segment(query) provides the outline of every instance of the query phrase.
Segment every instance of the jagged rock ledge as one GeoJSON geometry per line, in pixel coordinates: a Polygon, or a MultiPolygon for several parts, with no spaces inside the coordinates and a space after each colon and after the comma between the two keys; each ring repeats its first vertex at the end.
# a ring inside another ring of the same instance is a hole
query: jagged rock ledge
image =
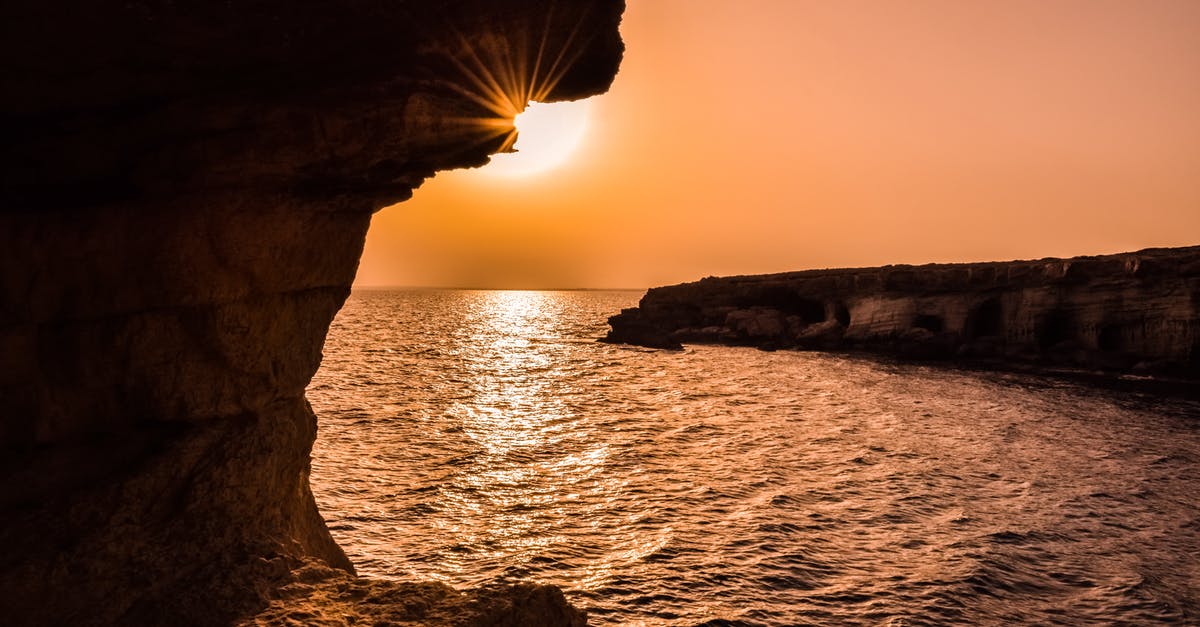
{"type": "Polygon", "coordinates": [[[980,364],[1070,367],[1117,373],[1130,372],[1200,379],[1200,246],[1064,259],[818,270],[756,276],[711,277],[695,282],[649,289],[638,305],[608,319],[611,329],[604,341],[660,348],[680,348],[683,343],[708,343],[776,349],[859,350],[910,359],[951,360],[980,364]]]}
{"type": "Polygon", "coordinates": [[[270,583],[273,599],[268,607],[253,617],[240,622],[240,627],[348,627],[360,625],[421,625],[425,627],[516,627],[539,626],[583,627],[587,622],[585,613],[571,606],[557,587],[528,583],[498,584],[462,592],[438,582],[398,582],[358,578],[318,561],[311,561],[296,568],[281,563],[278,579],[270,583]]]}

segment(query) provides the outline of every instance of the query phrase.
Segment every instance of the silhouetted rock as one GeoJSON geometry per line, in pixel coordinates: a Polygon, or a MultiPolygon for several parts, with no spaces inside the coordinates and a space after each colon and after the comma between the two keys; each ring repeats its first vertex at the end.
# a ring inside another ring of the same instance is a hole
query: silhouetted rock
{"type": "Polygon", "coordinates": [[[847,269],[817,270],[770,275],[715,278],[649,290],[638,306],[611,318],[607,341],[655,346],[669,340],[808,349],[864,350],[913,359],[953,359],[1077,367],[1118,372],[1160,373],[1186,377],[1200,376],[1200,246],[1068,259],[847,269]]]}
{"type": "Polygon", "coordinates": [[[408,197],[435,170],[483,164],[505,142],[505,128],[477,123],[496,116],[479,96],[482,68],[534,67],[537,56],[563,59],[558,82],[545,98],[558,101],[605,91],[621,58],[620,0],[549,0],[176,2],[145,0],[103,4],[14,0],[0,8],[4,169],[0,168],[0,498],[0,619],[6,625],[222,625],[263,608],[283,573],[317,559],[350,572],[351,566],[326,529],[308,488],[309,452],[318,426],[303,391],[318,366],[328,324],[349,293],[372,212],[408,197]]]}
{"type": "MultiPolygon", "coordinates": [[[[626,337],[630,339],[627,343],[649,347],[676,350],[682,349],[680,342],[675,336],[673,331],[655,326],[651,324],[645,324],[643,319],[630,318],[628,326],[624,326],[626,337]]],[[[624,316],[633,310],[628,309],[610,319],[610,323],[618,317],[624,316]]]]}
{"type": "Polygon", "coordinates": [[[310,627],[348,627],[354,625],[387,625],[414,624],[444,627],[514,627],[541,626],[583,627],[586,623],[585,613],[571,606],[557,587],[526,583],[487,586],[464,593],[438,582],[409,583],[361,579],[317,562],[305,564],[288,572],[283,580],[272,586],[273,599],[266,609],[241,624],[245,627],[289,627],[295,625],[310,627]]]}

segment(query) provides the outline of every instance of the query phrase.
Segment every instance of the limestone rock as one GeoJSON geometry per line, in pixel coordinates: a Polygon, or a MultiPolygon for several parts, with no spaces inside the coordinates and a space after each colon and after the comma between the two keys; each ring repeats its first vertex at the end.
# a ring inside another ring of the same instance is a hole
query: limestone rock
{"type": "MultiPolygon", "coordinates": [[[[641,319],[630,319],[628,324],[624,327],[625,336],[631,340],[625,343],[654,348],[673,350],[681,350],[682,346],[679,339],[673,334],[679,329],[671,330],[663,329],[653,324],[647,323],[641,319]]],[[[620,316],[631,310],[625,310],[620,316]]],[[[617,317],[610,318],[610,323],[617,317]]]]}
{"type": "Polygon", "coordinates": [[[794,338],[796,345],[803,348],[835,348],[841,345],[845,330],[841,323],[836,320],[829,320],[812,324],[801,328],[794,338]]]}
{"type": "Polygon", "coordinates": [[[297,624],[312,627],[348,627],[356,625],[417,624],[432,627],[521,627],[537,625],[579,627],[586,625],[586,614],[571,606],[557,587],[527,583],[496,585],[460,592],[444,584],[433,582],[410,583],[362,579],[318,562],[309,562],[286,573],[273,587],[273,599],[266,609],[241,622],[242,627],[289,627],[297,624]]]}
{"type": "Polygon", "coordinates": [[[1068,259],[804,271],[771,275],[713,278],[649,290],[638,306],[611,318],[607,341],[637,343],[644,337],[671,337],[675,330],[725,326],[730,333],[673,336],[680,340],[776,347],[781,320],[792,346],[811,349],[861,350],[917,359],[987,360],[997,364],[1038,364],[1103,370],[1116,373],[1136,370],[1186,378],[1200,378],[1200,246],[1068,259]]]}
{"type": "Polygon", "coordinates": [[[107,4],[13,0],[0,8],[0,73],[4,168],[0,168],[0,490],[0,601],[5,625],[220,625],[263,609],[282,574],[315,560],[349,571],[351,566],[326,529],[308,489],[309,453],[318,426],[303,391],[319,364],[327,327],[349,292],[372,212],[403,199],[436,170],[482,165],[508,139],[504,124],[479,95],[479,72],[534,65],[538,55],[570,59],[544,98],[557,101],[600,93],[609,86],[621,58],[621,0],[528,0],[261,2],[183,2],[140,0],[107,4]]]}
{"type": "Polygon", "coordinates": [[[723,325],[744,339],[761,341],[770,340],[778,340],[786,335],[788,328],[788,323],[781,312],[772,308],[761,307],[757,308],[734,310],[727,314],[723,325]]]}

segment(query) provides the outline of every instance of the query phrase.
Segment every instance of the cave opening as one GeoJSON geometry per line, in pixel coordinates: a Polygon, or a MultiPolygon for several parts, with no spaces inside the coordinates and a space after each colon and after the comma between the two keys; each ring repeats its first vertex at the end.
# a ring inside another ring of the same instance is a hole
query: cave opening
{"type": "Polygon", "coordinates": [[[1001,302],[997,296],[985,300],[972,308],[968,314],[965,326],[965,335],[968,340],[972,340],[987,337],[998,337],[1003,335],[1003,310],[1001,302]]]}
{"type": "Polygon", "coordinates": [[[936,333],[941,333],[945,327],[944,319],[940,316],[931,314],[922,314],[916,316],[913,321],[913,327],[927,330],[936,333]]]}
{"type": "Polygon", "coordinates": [[[851,315],[849,310],[846,305],[842,303],[837,303],[834,309],[834,315],[837,322],[843,326],[849,328],[851,321],[851,315]]]}
{"type": "Polygon", "coordinates": [[[1074,325],[1074,318],[1068,310],[1056,309],[1047,313],[1040,318],[1035,326],[1035,338],[1040,349],[1046,350],[1064,342],[1075,339],[1074,325]]]}
{"type": "Polygon", "coordinates": [[[1097,336],[1097,346],[1100,350],[1108,352],[1118,352],[1123,351],[1126,345],[1124,329],[1122,325],[1115,323],[1110,323],[1101,327],[1097,336]]]}

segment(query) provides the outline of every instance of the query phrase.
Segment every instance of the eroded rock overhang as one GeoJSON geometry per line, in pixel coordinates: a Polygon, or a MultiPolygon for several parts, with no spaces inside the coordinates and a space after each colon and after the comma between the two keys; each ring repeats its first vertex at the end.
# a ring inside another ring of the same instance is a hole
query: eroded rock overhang
{"type": "Polygon", "coordinates": [[[295,565],[318,560],[350,570],[316,510],[308,485],[309,453],[317,425],[303,391],[318,366],[327,326],[349,292],[372,212],[401,200],[436,170],[480,165],[507,140],[502,99],[519,108],[535,80],[545,100],[580,98],[607,90],[624,50],[617,30],[624,2],[608,0],[526,0],[259,2],[177,2],[141,0],[109,6],[15,0],[1,10],[3,167],[0,174],[0,443],[5,455],[0,465],[0,598],[10,624],[220,624],[259,608],[295,565]]]}

